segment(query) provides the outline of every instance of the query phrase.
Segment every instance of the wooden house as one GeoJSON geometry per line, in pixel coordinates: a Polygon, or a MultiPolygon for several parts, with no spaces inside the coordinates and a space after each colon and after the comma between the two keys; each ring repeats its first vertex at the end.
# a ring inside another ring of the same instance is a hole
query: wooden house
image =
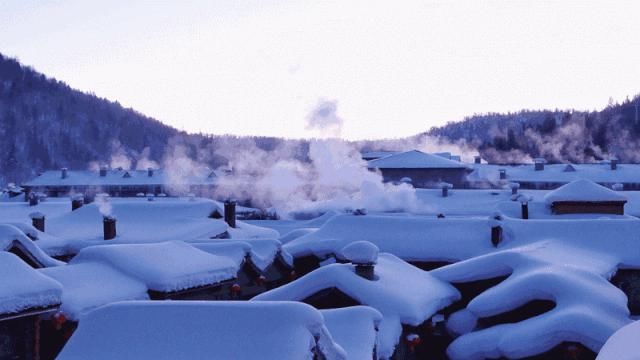
{"type": "Polygon", "coordinates": [[[546,194],[544,199],[554,214],[577,214],[586,213],[607,214],[624,215],[624,206],[627,201],[625,196],[603,186],[597,184],[589,180],[582,179],[574,181],[546,194]]]}

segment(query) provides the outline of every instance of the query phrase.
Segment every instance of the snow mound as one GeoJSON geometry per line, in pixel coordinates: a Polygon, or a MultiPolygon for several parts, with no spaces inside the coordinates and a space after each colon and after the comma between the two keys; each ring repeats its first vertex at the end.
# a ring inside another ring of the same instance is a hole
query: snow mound
{"type": "Polygon", "coordinates": [[[234,359],[238,360],[269,359],[281,359],[285,360],[312,359],[314,347],[320,349],[328,360],[339,360],[346,359],[344,352],[333,340],[324,323],[322,315],[315,309],[305,304],[289,302],[229,302],[225,301],[207,302],[193,301],[159,302],[139,301],[112,304],[95,310],[82,317],[78,328],[57,358],[61,360],[80,359],[159,359],[234,359]]]}
{"type": "Polygon", "coordinates": [[[375,264],[377,261],[379,250],[377,246],[369,242],[365,241],[356,241],[344,247],[341,251],[342,256],[346,259],[355,264],[375,264]]]}
{"type": "Polygon", "coordinates": [[[557,189],[546,194],[544,199],[547,204],[550,204],[554,202],[571,201],[599,202],[616,201],[625,201],[628,199],[623,195],[589,180],[583,179],[576,180],[562,186],[557,189]]]}
{"type": "Polygon", "coordinates": [[[640,344],[638,340],[640,339],[640,321],[636,321],[623,327],[613,334],[607,341],[598,355],[597,360],[636,360],[639,358],[640,350],[640,344]]]}
{"type": "Polygon", "coordinates": [[[239,269],[238,264],[226,257],[213,255],[197,249],[192,246],[180,241],[151,244],[127,244],[94,246],[83,249],[70,263],[74,264],[86,262],[101,262],[145,283],[148,289],[166,292],[177,291],[194,287],[208,285],[235,278],[239,269]]]}
{"type": "Polygon", "coordinates": [[[449,328],[462,335],[452,342],[447,351],[451,359],[477,359],[502,357],[517,358],[531,356],[545,352],[563,342],[579,342],[596,353],[611,334],[630,321],[626,296],[603,276],[616,266],[615,259],[604,257],[601,253],[587,250],[560,242],[550,241],[540,241],[477,257],[431,271],[434,276],[453,283],[466,282],[508,275],[506,280],[475,297],[467,306],[468,314],[460,314],[450,320],[449,328]],[[549,300],[556,304],[551,310],[516,323],[500,324],[481,329],[469,331],[474,318],[487,318],[517,309],[534,300],[549,300]]]}
{"type": "Polygon", "coordinates": [[[279,300],[292,300],[301,301],[322,290],[336,288],[360,303],[377,309],[383,316],[379,329],[379,343],[378,354],[380,358],[387,358],[392,355],[402,332],[402,324],[417,326],[421,324],[438,311],[459,298],[459,293],[452,286],[409,264],[390,254],[381,253],[378,257],[378,263],[375,267],[376,280],[368,280],[355,274],[353,264],[331,264],[320,268],[291,283],[256,296],[250,301],[279,300]]]}
{"type": "Polygon", "coordinates": [[[36,308],[41,308],[58,305],[61,301],[62,291],[62,286],[54,280],[37,272],[37,271],[30,267],[14,254],[4,252],[0,252],[0,272],[2,275],[0,282],[0,314],[18,313],[25,310],[36,308]]]}
{"type": "Polygon", "coordinates": [[[63,265],[64,263],[53,258],[46,254],[34,241],[27,237],[25,233],[21,229],[27,230],[31,235],[35,232],[38,237],[42,234],[29,225],[23,224],[0,224],[0,250],[6,251],[13,247],[17,243],[38,261],[41,265],[46,267],[63,265]]]}

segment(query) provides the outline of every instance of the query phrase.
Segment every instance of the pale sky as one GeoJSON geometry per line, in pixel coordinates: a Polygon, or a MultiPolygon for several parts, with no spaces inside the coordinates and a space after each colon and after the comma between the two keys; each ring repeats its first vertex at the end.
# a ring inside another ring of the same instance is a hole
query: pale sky
{"type": "Polygon", "coordinates": [[[619,102],[640,92],[640,1],[590,0],[574,1],[495,0],[443,1],[232,1],[176,1],[0,0],[0,52],[78,88],[118,102],[180,129],[203,132],[298,137],[315,135],[305,124],[308,114],[322,101],[337,101],[337,116],[344,121],[342,137],[353,139],[408,136],[476,113],[514,111],[525,108],[597,109],[605,107],[610,97],[619,102]]]}

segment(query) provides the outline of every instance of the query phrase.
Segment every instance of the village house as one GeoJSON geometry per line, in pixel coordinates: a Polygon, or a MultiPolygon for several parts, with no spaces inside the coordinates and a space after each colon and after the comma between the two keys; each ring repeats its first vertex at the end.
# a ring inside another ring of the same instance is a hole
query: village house
{"type": "Polygon", "coordinates": [[[256,296],[252,301],[269,301],[278,300],[301,301],[320,309],[331,309],[362,305],[373,307],[382,314],[382,320],[379,325],[379,338],[378,359],[417,359],[424,358],[422,354],[444,353],[448,340],[444,331],[444,317],[438,312],[459,298],[459,294],[453,287],[434,278],[428,273],[410,265],[395,256],[386,253],[378,254],[378,248],[369,242],[353,242],[342,250],[342,256],[351,263],[338,263],[324,266],[288,284],[256,296]]]}
{"type": "Polygon", "coordinates": [[[404,152],[390,155],[369,161],[367,166],[371,170],[377,170],[381,172],[385,182],[410,182],[415,188],[426,188],[433,187],[442,182],[450,183],[455,187],[464,187],[466,180],[466,176],[472,171],[467,165],[460,162],[448,159],[445,157],[426,153],[416,150],[404,152]]]}
{"type": "Polygon", "coordinates": [[[217,176],[214,171],[198,174],[173,174],[164,169],[126,170],[121,168],[111,169],[103,166],[98,171],[86,170],[70,170],[66,168],[59,170],[48,170],[21,185],[24,190],[25,200],[29,198],[31,193],[42,193],[50,197],[68,196],[74,194],[84,194],[86,198],[99,193],[105,193],[117,197],[131,197],[141,194],[165,194],[171,196],[184,195],[191,193],[198,195],[210,194],[215,185],[217,176]]]}
{"type": "Polygon", "coordinates": [[[582,179],[573,181],[554,190],[546,194],[544,198],[546,203],[554,214],[581,214],[586,213],[605,214],[624,215],[624,206],[627,201],[625,196],[619,193],[588,180],[582,179]]]}
{"type": "Polygon", "coordinates": [[[28,265],[15,255],[7,252],[0,252],[0,273],[2,273],[2,286],[0,286],[0,359],[48,359],[47,353],[42,351],[40,340],[41,336],[40,329],[42,320],[53,316],[61,302],[62,287],[59,283],[39,273],[28,265]]]}

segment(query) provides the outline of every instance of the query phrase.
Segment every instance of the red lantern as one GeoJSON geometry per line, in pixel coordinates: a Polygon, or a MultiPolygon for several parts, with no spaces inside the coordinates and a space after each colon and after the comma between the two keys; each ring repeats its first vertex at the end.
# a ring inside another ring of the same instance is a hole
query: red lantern
{"type": "Polygon", "coordinates": [[[52,316],[51,320],[56,330],[61,330],[63,325],[67,320],[65,315],[61,312],[57,312],[52,316]]]}
{"type": "Polygon", "coordinates": [[[421,339],[419,335],[415,334],[408,334],[406,338],[407,340],[409,352],[411,353],[415,352],[415,348],[421,343],[421,339]]]}
{"type": "Polygon", "coordinates": [[[262,286],[263,286],[266,280],[266,277],[264,275],[260,275],[256,280],[257,285],[262,286]]]}
{"type": "Polygon", "coordinates": [[[231,286],[231,293],[234,295],[238,295],[241,291],[241,286],[239,284],[235,283],[231,286]]]}
{"type": "Polygon", "coordinates": [[[292,270],[289,275],[290,281],[292,281],[296,279],[297,278],[297,274],[296,274],[295,270],[292,270]]]}

